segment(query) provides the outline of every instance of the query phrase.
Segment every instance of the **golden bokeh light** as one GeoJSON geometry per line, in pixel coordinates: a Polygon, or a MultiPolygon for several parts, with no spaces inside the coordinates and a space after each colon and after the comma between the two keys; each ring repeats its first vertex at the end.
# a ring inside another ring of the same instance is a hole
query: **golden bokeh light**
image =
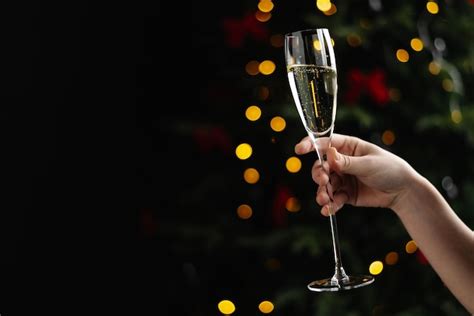
{"type": "Polygon", "coordinates": [[[275,116],[275,117],[271,119],[270,123],[270,127],[276,132],[280,132],[284,130],[286,127],[286,123],[285,119],[279,116],[275,116]]]}
{"type": "Polygon", "coordinates": [[[355,33],[350,33],[346,38],[348,44],[352,47],[357,47],[361,45],[362,41],[361,37],[359,35],[355,33]]]}
{"type": "Polygon", "coordinates": [[[436,62],[433,61],[429,63],[428,68],[429,72],[434,75],[438,75],[440,73],[441,69],[440,65],[436,62]]]}
{"type": "Polygon", "coordinates": [[[246,118],[251,121],[255,121],[259,119],[261,116],[261,110],[258,106],[254,105],[247,107],[245,114],[246,118]]]}
{"type": "Polygon", "coordinates": [[[263,12],[266,13],[267,13],[273,10],[274,6],[273,2],[270,0],[261,0],[258,4],[258,9],[263,12]]]}
{"type": "Polygon", "coordinates": [[[383,263],[380,261],[375,261],[371,263],[369,267],[369,272],[373,275],[377,275],[381,273],[383,269],[383,263]]]}
{"type": "Polygon", "coordinates": [[[442,85],[443,89],[448,92],[452,92],[454,88],[454,85],[452,80],[448,78],[444,79],[443,78],[442,85]]]}
{"type": "Polygon", "coordinates": [[[463,119],[461,111],[457,109],[456,109],[451,112],[451,118],[454,123],[459,124],[462,120],[463,119]]]}
{"type": "Polygon", "coordinates": [[[331,3],[330,0],[317,0],[316,5],[319,10],[323,12],[328,11],[329,11],[331,7],[331,3]]]}
{"type": "Polygon", "coordinates": [[[416,252],[417,248],[417,246],[415,242],[415,241],[412,240],[410,241],[405,245],[405,249],[408,254],[412,254],[412,253],[416,252]]]}
{"type": "Polygon", "coordinates": [[[302,165],[301,160],[297,157],[293,156],[293,157],[288,158],[286,162],[286,167],[288,171],[292,173],[296,173],[300,171],[302,165]]]}
{"type": "Polygon", "coordinates": [[[335,46],[335,42],[333,38],[331,38],[331,43],[333,47],[335,46]]]}
{"type": "Polygon", "coordinates": [[[253,60],[251,61],[250,61],[246,64],[245,69],[247,73],[248,74],[254,76],[258,74],[259,74],[259,67],[260,63],[258,61],[254,60],[253,60]]]}
{"type": "Polygon", "coordinates": [[[237,146],[235,151],[236,155],[239,159],[244,160],[248,159],[252,154],[252,148],[249,144],[245,143],[242,143],[237,146]]]}
{"type": "Polygon", "coordinates": [[[262,301],[259,305],[258,307],[261,312],[265,314],[271,313],[274,309],[274,306],[272,302],[268,301],[262,301]]]}
{"type": "Polygon", "coordinates": [[[384,144],[389,146],[393,144],[396,138],[394,132],[390,130],[387,130],[383,132],[382,137],[382,141],[384,144]]]}
{"type": "Polygon", "coordinates": [[[426,5],[427,11],[432,14],[437,14],[439,11],[439,7],[437,3],[433,1],[428,1],[426,5]]]}
{"type": "Polygon", "coordinates": [[[279,48],[283,47],[284,43],[284,36],[281,34],[275,34],[270,37],[270,44],[274,47],[279,48]]]}
{"type": "Polygon", "coordinates": [[[229,300],[223,300],[218,303],[218,308],[221,313],[225,315],[230,315],[235,312],[235,306],[233,302],[229,300]]]}
{"type": "Polygon", "coordinates": [[[413,38],[410,42],[411,48],[416,51],[420,51],[424,48],[423,43],[420,38],[413,38]]]}
{"type": "Polygon", "coordinates": [[[252,184],[254,184],[258,182],[260,178],[259,172],[254,168],[247,168],[244,172],[244,179],[247,183],[252,184]]]}
{"type": "Polygon", "coordinates": [[[316,50],[320,51],[318,50],[321,50],[321,44],[319,40],[314,40],[313,42],[313,46],[316,50]]]}
{"type": "Polygon", "coordinates": [[[400,101],[401,97],[400,90],[396,88],[390,88],[389,91],[389,97],[391,101],[396,102],[400,101]]]}
{"type": "Polygon", "coordinates": [[[263,101],[268,99],[270,92],[269,88],[265,86],[260,86],[262,87],[259,87],[257,92],[258,96],[259,99],[263,101]]]}
{"type": "Polygon", "coordinates": [[[396,52],[396,57],[399,61],[404,63],[409,61],[409,53],[404,49],[398,49],[396,52]]]}
{"type": "Polygon", "coordinates": [[[272,14],[268,12],[264,12],[257,10],[255,13],[255,17],[258,21],[262,22],[266,22],[270,20],[272,16],[272,14]]]}
{"type": "Polygon", "coordinates": [[[259,70],[262,74],[266,75],[269,75],[273,73],[275,70],[276,66],[274,62],[270,60],[265,60],[259,64],[259,70]]]}
{"type": "Polygon", "coordinates": [[[265,261],[265,267],[270,270],[276,270],[280,268],[281,268],[281,263],[278,259],[274,258],[270,258],[265,261]]]}
{"type": "Polygon", "coordinates": [[[390,252],[385,256],[385,263],[388,265],[394,265],[398,262],[399,256],[397,252],[392,252],[394,251],[390,252]]]}
{"type": "Polygon", "coordinates": [[[326,16],[330,16],[336,13],[337,11],[337,7],[333,4],[335,3],[331,3],[331,7],[327,11],[323,11],[323,12],[326,16]]]}
{"type": "Polygon", "coordinates": [[[248,219],[252,216],[253,212],[252,208],[249,205],[245,204],[241,204],[237,209],[237,214],[239,218],[244,219],[248,219]]]}
{"type": "Polygon", "coordinates": [[[291,197],[286,201],[285,206],[288,212],[296,212],[300,211],[301,207],[300,201],[296,198],[295,197],[291,197]]]}

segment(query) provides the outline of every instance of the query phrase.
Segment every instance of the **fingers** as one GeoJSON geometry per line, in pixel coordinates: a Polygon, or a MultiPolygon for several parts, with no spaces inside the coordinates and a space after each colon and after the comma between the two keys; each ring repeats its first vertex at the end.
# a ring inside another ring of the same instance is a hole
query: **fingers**
{"type": "Polygon", "coordinates": [[[321,214],[325,216],[329,216],[331,214],[336,214],[343,206],[349,199],[349,198],[348,194],[344,191],[338,191],[334,196],[334,200],[330,205],[329,202],[323,206],[321,210],[321,214]],[[332,210],[331,208],[332,205],[332,210]]]}
{"type": "Polygon", "coordinates": [[[324,169],[323,169],[319,160],[318,160],[313,164],[312,171],[312,175],[313,181],[315,181],[318,185],[322,186],[326,185],[329,179],[326,171],[324,170],[328,170],[329,164],[326,162],[324,162],[324,169]]]}
{"type": "MultiPolygon", "coordinates": [[[[342,179],[339,175],[335,174],[331,174],[331,181],[325,185],[320,185],[318,188],[316,199],[317,203],[322,206],[327,204],[331,201],[331,197],[334,202],[336,202],[337,197],[339,193],[338,190],[342,189],[344,184],[342,179]],[[331,193],[332,192],[335,194],[331,195],[331,193]]],[[[340,201],[337,202],[343,204],[345,201],[340,201]]]]}
{"type": "Polygon", "coordinates": [[[295,147],[295,153],[299,155],[305,154],[310,152],[314,150],[314,147],[312,142],[308,135],[307,137],[303,138],[295,147]]]}
{"type": "Polygon", "coordinates": [[[344,173],[353,175],[358,176],[367,176],[367,174],[371,169],[371,159],[365,156],[363,157],[348,156],[340,153],[332,146],[327,152],[327,159],[329,163],[331,169],[335,171],[340,174],[344,173]]]}

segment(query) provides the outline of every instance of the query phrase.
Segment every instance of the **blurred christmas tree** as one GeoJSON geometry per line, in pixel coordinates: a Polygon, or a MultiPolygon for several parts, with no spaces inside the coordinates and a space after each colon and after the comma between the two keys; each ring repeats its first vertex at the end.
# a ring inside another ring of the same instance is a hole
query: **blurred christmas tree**
{"type": "Polygon", "coordinates": [[[172,295],[182,297],[182,289],[186,288],[187,302],[168,301],[171,309],[195,315],[206,315],[233,314],[317,315],[466,315],[466,311],[449,292],[413,243],[395,215],[389,210],[344,208],[339,217],[342,258],[349,273],[368,273],[371,262],[382,261],[384,270],[372,271],[377,279],[372,286],[341,293],[317,294],[308,291],[305,286],[309,281],[331,275],[333,266],[329,221],[321,216],[314,198],[317,189],[309,173],[317,155],[294,158],[293,146],[305,135],[290,94],[283,56],[283,34],[303,28],[327,27],[333,37],[337,59],[339,91],[335,132],[354,135],[373,142],[402,157],[436,186],[459,215],[470,227],[474,227],[474,115],[473,92],[467,88],[474,84],[474,1],[318,1],[278,2],[254,0],[220,6],[203,2],[193,4],[193,29],[192,50],[197,56],[192,67],[195,85],[193,103],[183,111],[177,110],[159,119],[159,128],[164,133],[160,140],[169,154],[165,166],[180,155],[186,161],[178,167],[183,171],[179,181],[173,170],[159,170],[153,152],[144,164],[143,173],[159,179],[144,193],[140,219],[144,254],[164,248],[170,260],[165,268],[180,275],[172,282],[182,286],[172,295]],[[157,202],[155,191],[167,179],[167,190],[157,202]]]}

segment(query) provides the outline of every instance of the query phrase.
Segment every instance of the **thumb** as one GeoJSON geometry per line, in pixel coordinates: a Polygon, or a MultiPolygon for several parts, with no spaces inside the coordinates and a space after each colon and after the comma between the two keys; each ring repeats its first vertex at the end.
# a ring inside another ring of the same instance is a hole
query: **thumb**
{"type": "Polygon", "coordinates": [[[364,157],[358,157],[345,155],[340,153],[333,147],[330,147],[327,153],[327,161],[329,162],[330,168],[338,173],[343,174],[343,173],[358,176],[364,176],[367,172],[368,168],[367,161],[364,161],[364,157]]]}

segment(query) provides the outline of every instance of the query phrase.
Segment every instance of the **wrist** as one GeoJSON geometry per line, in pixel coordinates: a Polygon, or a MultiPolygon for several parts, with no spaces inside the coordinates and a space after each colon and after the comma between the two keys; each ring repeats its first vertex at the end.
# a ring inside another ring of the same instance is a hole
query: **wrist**
{"type": "Polygon", "coordinates": [[[419,199],[423,199],[430,190],[431,184],[429,181],[414,170],[413,169],[407,178],[407,183],[394,200],[392,204],[391,209],[399,216],[413,208],[413,206],[418,204],[419,199]]]}

